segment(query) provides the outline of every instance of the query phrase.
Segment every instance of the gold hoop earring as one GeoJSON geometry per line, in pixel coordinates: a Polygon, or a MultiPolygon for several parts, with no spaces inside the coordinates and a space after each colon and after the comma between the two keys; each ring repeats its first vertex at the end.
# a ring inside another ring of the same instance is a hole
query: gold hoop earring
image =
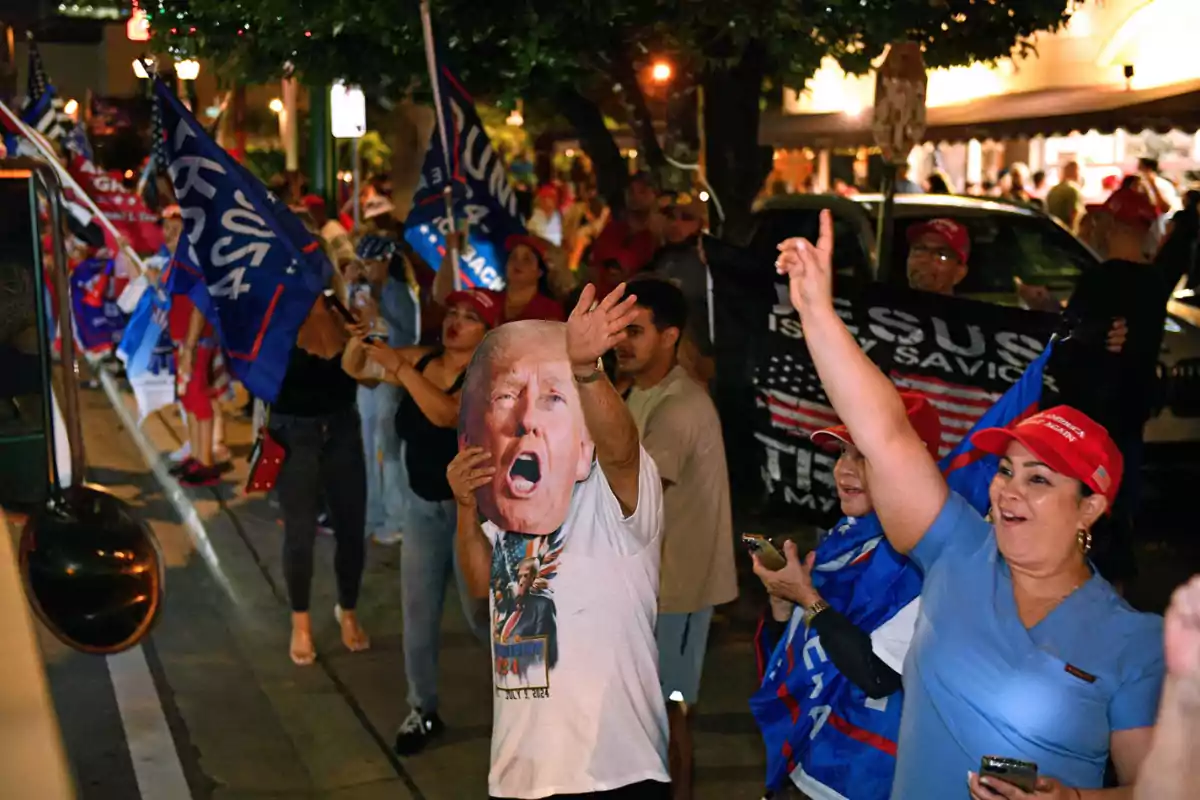
{"type": "Polygon", "coordinates": [[[1080,529],[1077,533],[1077,543],[1082,554],[1088,555],[1092,548],[1093,538],[1089,529],[1080,529]]]}

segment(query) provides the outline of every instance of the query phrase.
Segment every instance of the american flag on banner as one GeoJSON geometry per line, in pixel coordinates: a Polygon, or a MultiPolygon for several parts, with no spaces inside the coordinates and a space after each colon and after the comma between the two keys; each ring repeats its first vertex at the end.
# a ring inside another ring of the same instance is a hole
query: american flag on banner
{"type": "MultiPolygon", "coordinates": [[[[763,403],[770,414],[772,426],[806,439],[815,431],[840,424],[837,416],[827,402],[811,361],[785,353],[772,355],[759,373],[757,381],[763,403]]],[[[952,449],[1001,395],[980,388],[946,382],[932,377],[910,375],[892,371],[890,377],[899,389],[925,395],[940,414],[942,425],[942,440],[938,456],[943,457],[952,449]]]]}
{"type": "Polygon", "coordinates": [[[52,142],[60,142],[68,131],[75,125],[72,118],[64,112],[64,102],[58,98],[46,72],[36,42],[30,41],[29,46],[29,71],[26,98],[20,111],[21,119],[52,142]]]}
{"type": "Polygon", "coordinates": [[[987,391],[981,388],[947,382],[932,377],[908,375],[892,371],[889,376],[899,389],[924,395],[938,412],[941,422],[941,444],[937,457],[942,458],[954,448],[979,419],[1000,398],[1000,393],[987,391]]]}

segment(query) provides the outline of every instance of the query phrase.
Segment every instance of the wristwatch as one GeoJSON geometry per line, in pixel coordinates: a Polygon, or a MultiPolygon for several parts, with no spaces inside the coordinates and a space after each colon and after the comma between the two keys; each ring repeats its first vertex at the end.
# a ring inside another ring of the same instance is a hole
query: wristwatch
{"type": "Polygon", "coordinates": [[[594,382],[605,377],[602,358],[598,358],[593,371],[585,376],[581,376],[573,372],[574,379],[578,383],[585,384],[594,382]]]}
{"type": "Polygon", "coordinates": [[[823,599],[819,599],[815,602],[806,608],[803,615],[803,620],[806,627],[811,627],[812,620],[819,614],[830,607],[823,599]]]}

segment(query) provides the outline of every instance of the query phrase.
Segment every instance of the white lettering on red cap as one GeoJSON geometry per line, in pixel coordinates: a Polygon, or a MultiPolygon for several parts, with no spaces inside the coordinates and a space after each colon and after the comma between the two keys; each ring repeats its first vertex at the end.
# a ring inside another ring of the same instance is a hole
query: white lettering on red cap
{"type": "Polygon", "coordinates": [[[1038,421],[1044,426],[1059,433],[1072,442],[1078,439],[1083,439],[1087,437],[1084,431],[1059,415],[1044,414],[1038,416],[1038,421]]]}

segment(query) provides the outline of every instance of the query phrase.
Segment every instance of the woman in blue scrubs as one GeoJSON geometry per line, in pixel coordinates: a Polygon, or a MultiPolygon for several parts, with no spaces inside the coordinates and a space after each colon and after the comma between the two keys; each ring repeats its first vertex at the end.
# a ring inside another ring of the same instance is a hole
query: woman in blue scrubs
{"type": "Polygon", "coordinates": [[[980,431],[972,440],[980,450],[1000,455],[1000,466],[990,487],[991,519],[982,518],[948,487],[929,453],[906,419],[904,407],[892,383],[863,353],[834,310],[831,291],[832,221],[823,211],[818,244],[792,238],[781,244],[777,269],[789,277],[791,300],[800,315],[805,338],[829,400],[864,454],[875,507],[889,542],[925,572],[920,615],[904,669],[905,697],[892,800],[1097,800],[1127,797],[1149,745],[1164,673],[1161,617],[1134,612],[1089,565],[1090,528],[1107,511],[1121,483],[1122,459],[1106,430],[1081,413],[1064,405],[1035,415],[1011,429],[980,431]],[[984,755],[1036,762],[1040,776],[1035,794],[975,774],[984,755]],[[1103,789],[1105,765],[1111,755],[1122,788],[1103,789]]]}

